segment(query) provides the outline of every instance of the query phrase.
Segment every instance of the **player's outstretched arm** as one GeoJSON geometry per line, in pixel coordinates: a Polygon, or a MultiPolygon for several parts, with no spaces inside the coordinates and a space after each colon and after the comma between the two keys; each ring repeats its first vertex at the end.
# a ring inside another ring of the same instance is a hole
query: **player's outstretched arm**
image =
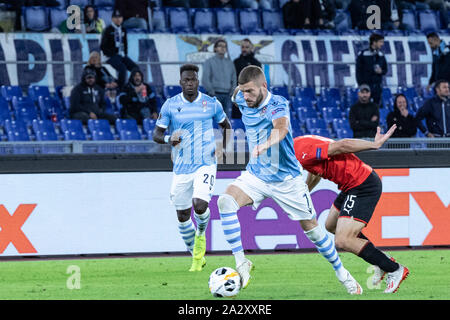
{"type": "Polygon", "coordinates": [[[344,139],[330,143],[328,150],[328,155],[332,156],[345,153],[352,153],[367,150],[375,150],[380,148],[392,135],[396,128],[395,123],[385,134],[381,134],[381,128],[377,126],[377,132],[373,142],[371,141],[359,139],[344,139]]]}

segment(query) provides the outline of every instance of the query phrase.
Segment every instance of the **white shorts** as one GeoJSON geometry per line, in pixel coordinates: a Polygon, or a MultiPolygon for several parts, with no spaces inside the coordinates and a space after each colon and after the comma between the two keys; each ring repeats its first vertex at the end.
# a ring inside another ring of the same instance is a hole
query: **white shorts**
{"type": "Polygon", "coordinates": [[[172,184],[170,192],[170,200],[177,210],[184,210],[192,207],[192,198],[198,198],[208,202],[210,201],[213,193],[216,178],[217,164],[201,167],[196,171],[189,174],[173,174],[172,184]]]}
{"type": "Polygon", "coordinates": [[[309,193],[308,188],[301,175],[294,178],[289,178],[281,182],[274,182],[268,183],[258,178],[247,171],[245,171],[231,184],[239,188],[253,200],[253,208],[256,210],[262,201],[267,198],[272,198],[288,215],[291,220],[310,220],[316,217],[316,213],[309,193]]]}

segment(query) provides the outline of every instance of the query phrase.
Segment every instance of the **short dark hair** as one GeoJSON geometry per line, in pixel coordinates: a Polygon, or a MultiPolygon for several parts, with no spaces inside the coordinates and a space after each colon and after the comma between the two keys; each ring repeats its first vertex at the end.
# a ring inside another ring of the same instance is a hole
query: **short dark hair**
{"type": "Polygon", "coordinates": [[[372,45],[373,43],[378,41],[384,39],[384,36],[380,34],[376,33],[372,33],[369,38],[369,44],[372,45]]]}
{"type": "Polygon", "coordinates": [[[431,38],[435,38],[439,39],[440,38],[438,34],[435,32],[431,32],[426,35],[427,39],[431,38]]]}
{"type": "Polygon", "coordinates": [[[260,67],[252,65],[250,65],[243,68],[238,77],[238,84],[245,84],[251,81],[254,81],[259,79],[260,78],[264,78],[264,73],[263,71],[260,67]]]}
{"type": "Polygon", "coordinates": [[[220,42],[221,44],[221,42],[225,43],[226,46],[227,44],[227,43],[225,39],[219,38],[221,39],[216,40],[216,43],[215,41],[213,49],[216,49],[220,42]]]}
{"type": "Polygon", "coordinates": [[[185,64],[180,67],[180,76],[185,71],[192,71],[198,73],[199,71],[199,67],[197,65],[193,64],[185,64]]]}
{"type": "Polygon", "coordinates": [[[441,80],[438,80],[435,82],[434,89],[436,93],[436,89],[439,88],[442,83],[446,83],[450,82],[444,79],[439,79],[441,80]]]}

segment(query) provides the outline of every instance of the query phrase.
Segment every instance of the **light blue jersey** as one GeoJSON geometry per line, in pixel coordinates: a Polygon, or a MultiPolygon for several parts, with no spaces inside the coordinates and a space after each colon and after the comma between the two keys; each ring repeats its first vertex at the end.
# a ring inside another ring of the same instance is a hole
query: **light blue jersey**
{"type": "MultiPolygon", "coordinates": [[[[265,142],[271,134],[273,127],[272,121],[282,117],[290,117],[288,101],[283,96],[274,95],[269,92],[266,98],[257,109],[248,107],[244,99],[243,93],[240,90],[233,101],[238,105],[242,115],[242,120],[245,126],[249,149],[250,154],[255,146],[265,142]]],[[[278,144],[272,146],[265,154],[261,155],[257,158],[251,158],[247,166],[247,171],[266,182],[277,182],[284,181],[288,176],[297,177],[301,172],[301,166],[295,156],[291,126],[289,123],[289,131],[284,139],[278,144]]]]}
{"type": "Polygon", "coordinates": [[[213,127],[213,120],[219,123],[223,122],[226,117],[221,103],[215,98],[199,92],[198,96],[192,103],[185,99],[182,93],[166,100],[161,109],[156,125],[162,128],[168,128],[171,133],[181,130],[181,143],[172,149],[172,157],[174,164],[174,174],[188,174],[194,172],[199,168],[206,165],[211,165],[216,163],[215,150],[216,145],[213,127]]]}

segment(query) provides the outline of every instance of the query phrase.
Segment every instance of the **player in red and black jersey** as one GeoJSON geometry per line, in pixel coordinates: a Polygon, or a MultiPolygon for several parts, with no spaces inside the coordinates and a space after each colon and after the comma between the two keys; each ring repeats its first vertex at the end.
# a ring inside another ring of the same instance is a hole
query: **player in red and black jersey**
{"type": "Polygon", "coordinates": [[[301,136],[294,139],[294,146],[296,157],[308,173],[307,182],[310,191],[317,185],[321,178],[327,179],[337,184],[341,192],[337,197],[330,209],[325,228],[330,232],[335,234],[335,243],[337,247],[353,253],[376,267],[374,278],[374,284],[378,284],[387,273],[387,284],[386,293],[396,292],[400,284],[409,274],[409,270],[388,257],[373,245],[360,231],[369,223],[382,192],[381,180],[373,169],[352,153],[365,150],[378,149],[388,140],[397,127],[393,125],[384,136],[378,126],[374,141],[355,139],[344,139],[337,141],[320,136],[310,135],[301,136]]]}

